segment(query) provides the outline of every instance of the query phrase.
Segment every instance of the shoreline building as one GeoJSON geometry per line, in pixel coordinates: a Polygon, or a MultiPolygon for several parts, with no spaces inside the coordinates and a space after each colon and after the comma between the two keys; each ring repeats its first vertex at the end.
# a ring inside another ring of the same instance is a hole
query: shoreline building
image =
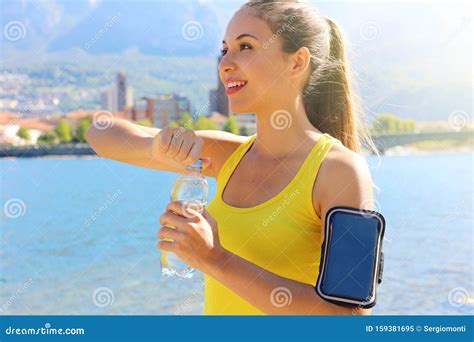
{"type": "Polygon", "coordinates": [[[132,121],[135,121],[143,119],[149,119],[154,127],[162,128],[168,125],[170,121],[177,121],[181,119],[186,112],[191,114],[191,104],[188,98],[184,96],[176,94],[163,94],[151,97],[144,97],[137,101],[130,111],[130,116],[132,121]]]}
{"type": "Polygon", "coordinates": [[[133,107],[133,88],[127,84],[127,81],[125,73],[121,72],[117,74],[116,82],[103,90],[101,94],[101,101],[102,109],[112,112],[124,112],[129,108],[133,107]]]}

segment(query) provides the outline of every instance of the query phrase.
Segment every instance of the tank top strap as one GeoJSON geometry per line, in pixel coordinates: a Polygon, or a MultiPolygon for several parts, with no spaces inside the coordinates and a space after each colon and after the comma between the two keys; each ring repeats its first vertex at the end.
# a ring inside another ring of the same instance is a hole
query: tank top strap
{"type": "Polygon", "coordinates": [[[322,162],[326,156],[329,151],[335,143],[340,143],[340,141],[329,134],[328,133],[324,133],[312,149],[300,169],[296,177],[303,179],[307,181],[308,177],[315,176],[317,173],[322,162]]]}
{"type": "Polygon", "coordinates": [[[294,180],[294,187],[297,187],[301,191],[302,207],[307,209],[310,214],[315,221],[321,224],[322,220],[315,211],[313,203],[313,190],[316,179],[323,161],[330,150],[335,143],[343,144],[339,140],[326,133],[321,136],[321,137],[311,151],[294,180]]]}
{"type": "Polygon", "coordinates": [[[218,185],[222,185],[221,189],[225,186],[238,164],[245,154],[251,147],[257,135],[255,134],[251,136],[237,148],[234,151],[226,160],[222,166],[219,172],[217,179],[218,185]]]}

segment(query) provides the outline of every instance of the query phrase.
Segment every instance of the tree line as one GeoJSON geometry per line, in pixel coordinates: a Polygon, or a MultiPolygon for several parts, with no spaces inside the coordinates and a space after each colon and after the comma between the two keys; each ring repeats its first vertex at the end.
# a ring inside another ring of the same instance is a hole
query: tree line
{"type": "MultiPolygon", "coordinates": [[[[52,145],[62,143],[86,143],[85,136],[87,131],[93,123],[92,117],[86,117],[78,120],[75,126],[71,124],[70,120],[62,119],[58,122],[52,131],[42,133],[38,138],[37,144],[42,145],[52,145]]],[[[180,120],[170,122],[168,126],[177,127],[182,127],[197,130],[219,130],[218,125],[212,120],[204,116],[200,116],[194,121],[190,114],[186,112],[180,120]]],[[[230,115],[222,129],[233,134],[248,135],[246,127],[239,128],[238,124],[234,116],[230,115]]],[[[17,136],[28,141],[31,139],[30,131],[26,127],[22,127],[17,131],[17,136]]],[[[141,119],[134,122],[137,124],[150,127],[154,127],[152,123],[149,119],[141,119]]]]}

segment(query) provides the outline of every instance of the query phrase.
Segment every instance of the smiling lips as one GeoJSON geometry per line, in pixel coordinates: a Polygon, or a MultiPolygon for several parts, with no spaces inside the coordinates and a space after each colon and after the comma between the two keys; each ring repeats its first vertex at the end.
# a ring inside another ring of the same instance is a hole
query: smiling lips
{"type": "Polygon", "coordinates": [[[240,81],[235,80],[227,82],[226,83],[226,94],[229,95],[234,93],[238,91],[244,87],[247,83],[247,81],[240,81]]]}

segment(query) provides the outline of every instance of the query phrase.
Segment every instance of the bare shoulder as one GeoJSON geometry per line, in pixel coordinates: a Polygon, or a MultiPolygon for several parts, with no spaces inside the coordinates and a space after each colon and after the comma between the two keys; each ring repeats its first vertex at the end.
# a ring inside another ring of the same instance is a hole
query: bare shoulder
{"type": "Polygon", "coordinates": [[[203,139],[202,157],[211,157],[211,166],[205,170],[205,175],[211,177],[217,178],[217,177],[222,166],[229,157],[240,145],[250,137],[238,135],[223,131],[211,130],[202,130],[196,131],[196,135],[203,139]]]}
{"type": "Polygon", "coordinates": [[[373,204],[372,181],[370,171],[366,161],[363,156],[350,150],[341,144],[335,144],[328,153],[322,163],[317,177],[313,191],[313,204],[316,212],[320,218],[324,218],[328,210],[335,206],[346,206],[369,209],[373,209],[373,204]]]}

